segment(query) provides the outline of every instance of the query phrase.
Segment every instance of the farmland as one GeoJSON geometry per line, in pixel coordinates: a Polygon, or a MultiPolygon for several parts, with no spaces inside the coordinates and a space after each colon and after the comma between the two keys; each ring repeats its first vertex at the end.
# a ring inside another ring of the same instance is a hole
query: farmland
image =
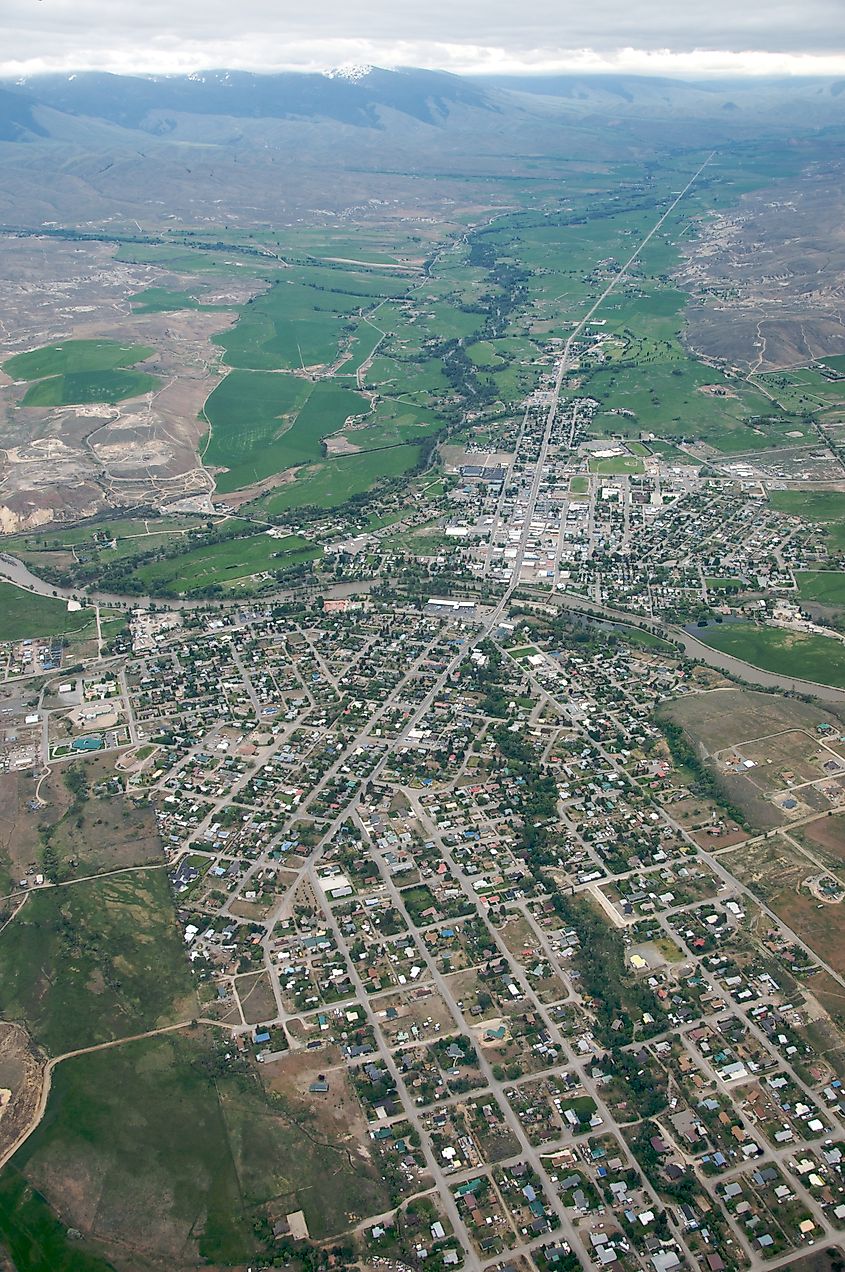
{"type": "Polygon", "coordinates": [[[130,370],[113,370],[109,371],[71,373],[45,379],[32,384],[22,400],[22,405],[26,407],[47,407],[91,403],[101,403],[114,404],[121,401],[141,396],[159,387],[161,382],[157,377],[146,372],[130,370]]]}
{"type": "Polygon", "coordinates": [[[706,644],[765,670],[786,676],[837,686],[845,686],[845,644],[833,638],[759,626],[749,623],[738,622],[712,625],[696,630],[696,636],[706,644]]]}
{"type": "Polygon", "coordinates": [[[78,636],[91,630],[95,622],[92,610],[83,609],[72,612],[68,610],[67,602],[52,597],[36,596],[8,582],[0,581],[0,639],[5,641],[54,636],[78,636]]]}
{"type": "Polygon", "coordinates": [[[13,378],[32,382],[21,402],[24,407],[47,407],[89,403],[114,403],[141,395],[160,386],[160,380],[147,372],[128,369],[150,357],[155,351],[148,345],[126,345],[106,340],[72,340],[60,345],[47,346],[14,356],[3,363],[3,370],[13,378]]]}
{"type": "Polygon", "coordinates": [[[247,537],[233,538],[191,549],[183,553],[138,567],[133,576],[140,587],[159,595],[187,595],[213,587],[234,588],[257,574],[281,570],[318,558],[321,550],[300,536],[292,535],[275,538],[263,533],[247,537]]]}
{"type": "Polygon", "coordinates": [[[60,344],[48,346],[13,356],[3,363],[3,371],[14,379],[33,381],[52,376],[107,371],[131,366],[150,357],[154,351],[151,347],[142,345],[126,345],[108,340],[72,340],[60,344]]]}
{"type": "Polygon", "coordinates": [[[226,470],[217,474],[216,484],[221,493],[231,492],[280,473],[286,469],[320,459],[322,439],[342,426],[347,416],[367,412],[368,402],[354,391],[323,382],[313,385],[296,377],[263,372],[236,371],[229,374],[217,387],[206,402],[205,415],[211,428],[204,455],[205,464],[226,470]]]}
{"type": "Polygon", "coordinates": [[[337,508],[353,497],[371,491],[378,483],[401,477],[416,467],[420,458],[420,446],[408,444],[388,448],[335,456],[321,463],[298,469],[293,481],[279,487],[271,494],[257,502],[255,509],[269,515],[282,515],[306,506],[328,509],[337,508]]]}

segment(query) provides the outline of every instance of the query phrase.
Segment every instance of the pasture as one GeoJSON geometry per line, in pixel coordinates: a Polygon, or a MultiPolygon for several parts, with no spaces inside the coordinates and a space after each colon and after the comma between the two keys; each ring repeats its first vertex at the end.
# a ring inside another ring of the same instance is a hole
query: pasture
{"type": "Polygon", "coordinates": [[[708,625],[695,631],[697,638],[713,648],[732,655],[757,667],[781,675],[845,688],[845,643],[833,638],[740,622],[708,625]]]}
{"type": "Polygon", "coordinates": [[[135,571],[133,577],[152,594],[169,596],[190,595],[215,584],[227,590],[241,585],[256,575],[282,570],[317,558],[322,550],[296,534],[278,538],[262,533],[242,538],[234,538],[194,548],[169,558],[143,565],[135,571]]]}
{"type": "Polygon", "coordinates": [[[93,610],[87,609],[72,612],[68,610],[66,601],[56,598],[36,595],[5,581],[0,581],[0,641],[16,641],[40,637],[81,635],[89,633],[94,626],[95,618],[93,610]]]}

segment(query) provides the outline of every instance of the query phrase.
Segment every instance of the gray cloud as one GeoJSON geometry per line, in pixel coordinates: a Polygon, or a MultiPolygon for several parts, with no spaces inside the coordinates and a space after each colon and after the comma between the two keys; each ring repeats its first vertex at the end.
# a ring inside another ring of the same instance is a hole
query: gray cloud
{"type": "Polygon", "coordinates": [[[678,72],[845,70],[845,4],[838,0],[658,0],[531,0],[525,5],[495,0],[427,0],[424,4],[398,0],[325,0],[315,5],[276,0],[98,0],[2,0],[0,69],[8,74],[50,69],[183,70],[222,66],[268,69],[296,66],[316,68],[351,60],[396,65],[428,65],[463,71],[492,69],[619,68],[678,72]]]}

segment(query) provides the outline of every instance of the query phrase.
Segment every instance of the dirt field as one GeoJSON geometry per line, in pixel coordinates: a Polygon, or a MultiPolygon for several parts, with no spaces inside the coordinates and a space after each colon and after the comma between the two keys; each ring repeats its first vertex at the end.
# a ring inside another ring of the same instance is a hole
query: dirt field
{"type": "Polygon", "coordinates": [[[828,723],[838,731],[842,724],[832,713],[807,703],[780,696],[739,689],[689,695],[673,702],[665,709],[665,713],[688,732],[691,738],[710,754],[738,744],[790,729],[803,728],[813,732],[819,723],[828,723]]]}
{"type": "Polygon", "coordinates": [[[834,869],[845,862],[845,814],[835,814],[828,817],[818,819],[794,832],[795,837],[834,869]]]}
{"type": "Polygon", "coordinates": [[[0,1021],[0,1124],[0,1158],[9,1149],[23,1129],[27,1127],[33,1119],[41,1091],[44,1062],[44,1056],[34,1045],[24,1029],[14,1024],[0,1021]]]}
{"type": "Polygon", "coordinates": [[[236,978],[236,987],[246,1022],[250,1024],[257,1024],[276,1017],[277,1007],[267,973],[263,971],[259,973],[243,975],[236,978]]]}
{"type": "Polygon", "coordinates": [[[827,724],[837,737],[843,725],[833,713],[810,704],[772,694],[735,689],[685,697],[662,708],[662,713],[681,726],[702,759],[711,762],[727,798],[740,809],[752,826],[764,830],[776,828],[793,819],[829,809],[831,802],[822,789],[830,775],[824,762],[835,763],[838,744],[825,751],[817,726],[827,724]],[[743,757],[754,761],[755,767],[729,771],[733,763],[739,764],[743,757]],[[800,785],[809,781],[819,782],[819,786],[800,785]]]}
{"type": "Polygon", "coordinates": [[[800,938],[841,975],[845,975],[845,926],[841,903],[829,904],[821,901],[806,887],[806,881],[818,876],[819,870],[782,836],[777,836],[762,843],[742,847],[723,856],[722,860],[734,874],[756,892],[800,938]]]}

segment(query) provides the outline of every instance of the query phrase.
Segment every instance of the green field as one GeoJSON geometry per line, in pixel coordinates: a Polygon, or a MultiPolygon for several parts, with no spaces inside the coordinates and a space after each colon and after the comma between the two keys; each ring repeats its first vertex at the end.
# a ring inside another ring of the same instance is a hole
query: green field
{"type": "Polygon", "coordinates": [[[142,314],[151,314],[192,310],[204,312],[218,312],[232,309],[232,305],[218,305],[206,304],[199,297],[187,291],[179,291],[158,287],[150,287],[132,296],[130,302],[134,312],[142,314]]]}
{"type": "Polygon", "coordinates": [[[590,472],[601,475],[638,475],[644,472],[644,463],[639,457],[624,455],[604,458],[591,458],[589,462],[590,472]]]}
{"type": "Polygon", "coordinates": [[[583,495],[588,493],[589,489],[589,478],[581,476],[575,476],[570,479],[569,488],[571,494],[578,495],[583,495]]]}
{"type": "Polygon", "coordinates": [[[255,508],[269,515],[286,512],[299,507],[308,506],[329,509],[339,507],[352,497],[366,493],[381,481],[401,476],[411,470],[420,462],[420,447],[411,444],[352,454],[335,456],[325,462],[298,470],[295,480],[280,487],[269,496],[259,501],[255,508]]]}
{"type": "Polygon", "coordinates": [[[144,345],[126,345],[108,340],[71,340],[60,344],[47,346],[11,357],[3,363],[3,370],[12,378],[18,380],[38,380],[51,376],[107,371],[134,365],[150,357],[154,351],[152,347],[144,345]]]}
{"type": "Polygon", "coordinates": [[[810,522],[827,527],[828,546],[835,551],[845,551],[845,492],[834,491],[770,490],[769,501],[774,508],[784,513],[800,517],[810,522]]]}
{"type": "Polygon", "coordinates": [[[246,537],[229,539],[195,548],[170,558],[140,566],[132,575],[143,587],[158,595],[189,595],[213,585],[230,588],[255,574],[278,571],[315,559],[320,555],[321,549],[299,536],[293,535],[276,538],[262,533],[246,537]]]}
{"type": "Polygon", "coordinates": [[[829,605],[845,605],[845,572],[834,570],[796,572],[799,594],[802,600],[813,601],[829,605]]]}
{"type": "Polygon", "coordinates": [[[704,643],[718,650],[730,654],[759,668],[781,675],[845,688],[845,643],[824,636],[793,632],[771,627],[759,627],[751,623],[737,622],[711,625],[696,629],[695,636],[704,643]]]}
{"type": "Polygon", "coordinates": [[[70,373],[45,379],[31,385],[22,399],[21,405],[25,407],[47,407],[91,403],[103,403],[112,404],[143,395],[156,389],[162,384],[159,378],[146,372],[131,370],[106,370],[104,371],[70,373]]]}
{"type": "Polygon", "coordinates": [[[314,265],[296,266],[272,280],[270,288],[246,304],[236,325],[212,338],[223,350],[224,361],[231,367],[259,370],[290,369],[324,365],[337,359],[343,337],[355,333],[360,315],[383,299],[401,296],[408,290],[409,280],[381,270],[367,272],[349,267],[314,265]]]}
{"type": "Polygon", "coordinates": [[[168,1268],[246,1266],[260,1250],[254,1225],[268,1203],[280,1202],[285,1210],[304,1209],[311,1234],[316,1240],[343,1232],[365,1215],[383,1211],[391,1205],[388,1190],[370,1159],[331,1142],[304,1101],[265,1094],[257,1075],[241,1060],[225,1059],[225,1041],[199,1030],[150,1039],[66,1061],[57,1068],[45,1118],[0,1178],[0,1238],[15,1251],[17,1272],[102,1272],[109,1265],[168,1268]],[[66,1244],[65,1226],[78,1228],[87,1240],[66,1244]],[[28,1193],[27,1183],[40,1189],[41,1198],[28,1193]],[[69,1249],[78,1261],[62,1262],[69,1249]],[[62,1216],[62,1228],[56,1225],[53,1210],[62,1216]]]}
{"type": "Polygon", "coordinates": [[[77,634],[93,628],[95,617],[93,611],[88,609],[72,612],[68,611],[67,602],[56,598],[36,595],[5,581],[0,581],[0,641],[21,640],[40,637],[77,634]]]}
{"type": "Polygon", "coordinates": [[[206,402],[204,412],[211,427],[210,437],[203,456],[206,465],[228,469],[216,476],[217,489],[223,493],[234,491],[280,473],[289,468],[319,459],[322,453],[321,440],[341,427],[348,416],[367,412],[370,403],[355,391],[324,381],[314,384],[294,376],[267,372],[232,371],[215,389],[206,402]]]}
{"type": "Polygon", "coordinates": [[[183,943],[175,921],[167,877],[163,870],[141,869],[126,875],[40,891],[32,894],[15,920],[0,935],[0,1012],[5,1019],[25,1021],[34,1038],[53,1054],[137,1033],[195,1014],[195,1001],[183,943]]]}

